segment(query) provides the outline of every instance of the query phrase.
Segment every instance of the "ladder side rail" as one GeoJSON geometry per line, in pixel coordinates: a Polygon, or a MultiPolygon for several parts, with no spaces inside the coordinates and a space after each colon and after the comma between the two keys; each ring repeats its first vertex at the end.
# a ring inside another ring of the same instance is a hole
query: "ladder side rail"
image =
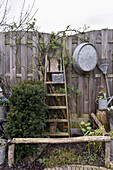
{"type": "Polygon", "coordinates": [[[66,54],[66,45],[65,47],[66,41],[66,37],[64,32],[63,41],[63,45],[64,43],[63,50],[63,63],[64,75],[65,89],[66,96],[66,100],[67,114],[68,123],[68,127],[69,137],[70,135],[70,127],[69,116],[68,103],[67,92],[66,79],[66,73],[64,61],[64,58],[66,54]]]}

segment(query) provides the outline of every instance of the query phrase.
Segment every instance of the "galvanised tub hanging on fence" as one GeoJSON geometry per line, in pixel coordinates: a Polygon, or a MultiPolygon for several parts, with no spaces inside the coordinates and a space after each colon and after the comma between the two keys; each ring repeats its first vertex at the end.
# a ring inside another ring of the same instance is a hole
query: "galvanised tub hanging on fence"
{"type": "Polygon", "coordinates": [[[78,45],[73,54],[73,66],[75,70],[78,74],[83,74],[88,73],[94,69],[97,63],[98,59],[98,57],[97,52],[95,48],[92,44],[87,43],[83,43],[79,45],[78,45]]]}

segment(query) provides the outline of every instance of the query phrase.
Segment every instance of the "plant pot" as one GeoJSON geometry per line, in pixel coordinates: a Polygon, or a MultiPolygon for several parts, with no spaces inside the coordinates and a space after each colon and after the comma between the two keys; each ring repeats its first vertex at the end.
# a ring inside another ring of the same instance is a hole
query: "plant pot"
{"type": "Polygon", "coordinates": [[[6,119],[7,107],[8,106],[0,106],[0,120],[6,119]]]}
{"type": "Polygon", "coordinates": [[[57,128],[57,122],[51,122],[50,125],[49,129],[50,127],[50,133],[55,133],[57,128]]]}
{"type": "Polygon", "coordinates": [[[5,139],[1,139],[0,141],[0,145],[2,143],[5,145],[1,146],[0,147],[0,165],[4,163],[5,159],[6,149],[7,143],[5,139]]]}

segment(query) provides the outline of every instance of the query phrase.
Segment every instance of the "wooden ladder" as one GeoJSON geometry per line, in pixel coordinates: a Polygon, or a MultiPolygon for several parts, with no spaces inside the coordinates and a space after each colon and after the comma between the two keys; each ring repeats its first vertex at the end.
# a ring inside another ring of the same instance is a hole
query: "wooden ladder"
{"type": "Polygon", "coordinates": [[[46,97],[45,101],[48,106],[50,117],[51,118],[46,119],[46,122],[48,129],[47,135],[50,136],[70,136],[69,122],[68,105],[67,94],[66,79],[65,70],[64,59],[60,59],[60,62],[56,59],[54,57],[49,60],[46,55],[45,62],[45,99],[46,97]],[[50,130],[50,126],[52,125],[56,127],[52,128],[55,130],[50,130]],[[55,75],[57,79],[58,78],[60,77],[60,80],[55,79],[55,75]]]}

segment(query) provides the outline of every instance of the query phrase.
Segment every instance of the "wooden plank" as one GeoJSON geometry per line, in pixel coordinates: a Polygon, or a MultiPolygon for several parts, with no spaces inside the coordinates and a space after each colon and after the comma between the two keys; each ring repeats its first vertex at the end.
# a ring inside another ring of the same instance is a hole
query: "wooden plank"
{"type": "Polygon", "coordinates": [[[83,107],[84,109],[83,102],[84,104],[83,100],[83,96],[84,98],[83,93],[84,83],[84,79],[83,78],[80,74],[78,77],[78,90],[80,91],[81,95],[77,95],[77,110],[78,116],[79,118],[83,116],[83,107]]]}
{"type": "MultiPolygon", "coordinates": [[[[84,109],[83,102],[84,104],[83,100],[84,96],[83,95],[84,81],[84,80],[83,76],[78,74],[78,89],[81,93],[81,95],[78,95],[77,98],[77,113],[79,118],[83,116],[83,107],[84,109]]],[[[83,38],[81,34],[79,34],[78,43],[78,45],[82,43],[82,38],[83,38]]]]}
{"type": "Polygon", "coordinates": [[[105,142],[105,166],[106,168],[110,168],[110,142],[105,142]]]}
{"type": "Polygon", "coordinates": [[[52,96],[54,97],[55,96],[66,96],[66,94],[46,94],[46,96],[49,96],[47,97],[52,96]]]}
{"type": "Polygon", "coordinates": [[[0,33],[0,50],[1,60],[0,71],[0,75],[1,73],[4,77],[5,75],[5,60],[6,56],[5,51],[5,33],[0,33]]]}
{"type": "Polygon", "coordinates": [[[15,53],[16,61],[16,74],[21,74],[21,45],[20,44],[16,44],[16,55],[15,53]]]}
{"type": "Polygon", "coordinates": [[[40,79],[38,77],[37,68],[38,70],[37,66],[38,52],[38,47],[37,49],[38,41],[38,33],[34,32],[33,35],[32,40],[33,38],[33,78],[38,79],[36,80],[40,79]],[[36,60],[36,58],[37,58],[37,59],[36,60]]]}
{"type": "Polygon", "coordinates": [[[63,138],[16,138],[10,139],[9,138],[8,143],[20,144],[18,143],[48,143],[53,144],[57,143],[55,144],[62,143],[68,143],[83,142],[91,142],[98,141],[102,142],[100,141],[106,142],[110,142],[111,140],[112,139],[108,136],[81,136],[83,137],[79,137],[63,138]]]}
{"type": "Polygon", "coordinates": [[[16,145],[12,144],[8,146],[8,164],[10,168],[14,162],[14,150],[15,146],[16,145]]]}
{"type": "Polygon", "coordinates": [[[95,111],[93,111],[93,107],[95,104],[95,102],[94,104],[92,99],[93,99],[94,83],[93,73],[91,71],[89,79],[89,114],[90,114],[95,111]]]}
{"type": "MultiPolygon", "coordinates": [[[[99,48],[100,53],[101,52],[99,58],[99,59],[103,59],[108,58],[107,54],[108,40],[108,29],[102,29],[101,32],[101,36],[102,34],[101,39],[101,50],[99,48]]],[[[102,72],[100,72],[101,76],[100,82],[100,86],[101,88],[102,86],[102,90],[106,92],[106,84],[105,79],[102,72]]],[[[101,89],[99,90],[100,92],[101,90],[101,89]]]]}
{"type": "MultiPolygon", "coordinates": [[[[5,73],[8,74],[10,73],[10,43],[8,43],[5,47],[6,58],[5,63],[5,69],[6,69],[5,73]]],[[[8,32],[7,34],[6,32],[6,36],[5,39],[6,37],[6,41],[10,42],[10,32],[8,32]]]]}
{"type": "Polygon", "coordinates": [[[50,81],[46,82],[46,84],[64,84],[64,82],[55,82],[50,81]]]}
{"type": "MultiPolygon", "coordinates": [[[[94,31],[93,34],[93,44],[96,48],[98,56],[98,61],[101,57],[102,53],[102,44],[101,43],[99,44],[96,43],[96,39],[97,40],[101,41],[102,37],[101,33],[102,35],[101,30],[96,30],[98,31],[94,31]]],[[[96,66],[96,68],[97,68],[97,67],[96,66]]]]}
{"type": "MultiPolygon", "coordinates": [[[[33,72],[33,50],[32,52],[33,48],[33,45],[32,44],[28,44],[27,42],[27,65],[28,69],[27,70],[27,74],[32,74],[33,72]]],[[[28,39],[27,39],[29,42],[29,38],[31,42],[32,40],[32,33],[30,32],[28,32],[28,39]]]]}
{"type": "Polygon", "coordinates": [[[67,107],[65,106],[48,106],[48,109],[67,109],[67,107]]]}
{"type": "MultiPolygon", "coordinates": [[[[66,106],[67,110],[66,109],[67,114],[68,124],[68,133],[70,137],[70,123],[69,125],[70,121],[70,116],[68,107],[68,103],[67,90],[66,76],[66,71],[65,66],[66,68],[64,61],[65,63],[66,49],[66,45],[65,47],[66,41],[66,37],[64,32],[63,37],[64,35],[63,40],[63,63],[61,65],[64,67],[61,69],[64,69],[64,79],[65,83],[64,87],[65,85],[65,90],[66,96],[65,97],[65,101],[63,102],[65,106],[65,102],[66,102],[66,106]]],[[[63,124],[63,126],[64,126],[64,125],[63,124]]]]}
{"type": "MultiPolygon", "coordinates": [[[[95,100],[93,94],[95,92],[94,83],[94,70],[90,72],[89,75],[88,84],[89,88],[88,89],[88,105],[89,103],[88,110],[89,114],[92,114],[90,113],[95,112],[93,109],[95,105],[95,100]]],[[[95,32],[94,31],[90,31],[89,34],[89,39],[90,37],[89,42],[95,46],[95,40],[96,36],[95,38],[95,32]]]]}
{"type": "Polygon", "coordinates": [[[89,91],[88,78],[84,78],[84,114],[88,114],[89,116],[89,108],[88,110],[89,104],[89,91]]]}
{"type": "MultiPolygon", "coordinates": [[[[107,74],[108,79],[109,78],[113,78],[113,74],[107,74]]],[[[101,77],[101,74],[95,74],[95,78],[97,78],[101,77]]]]}
{"type": "Polygon", "coordinates": [[[2,42],[3,44],[2,39],[2,34],[4,33],[0,33],[0,76],[2,73],[2,52],[3,54],[2,47],[2,42]]]}
{"type": "MultiPolygon", "coordinates": [[[[71,97],[72,95],[72,90],[71,92],[72,82],[72,66],[71,68],[70,64],[67,64],[66,71],[66,80],[67,80],[66,84],[70,86],[69,87],[67,90],[68,90],[67,92],[71,97]]],[[[72,37],[67,37],[66,42],[67,53],[69,54],[69,61],[68,62],[70,63],[71,62],[72,50],[72,37]]],[[[69,115],[72,111],[72,98],[69,97],[68,99],[69,113],[69,115]]]]}
{"type": "Polygon", "coordinates": [[[22,75],[21,80],[27,79],[27,54],[26,41],[27,41],[25,32],[20,33],[25,35],[21,35],[23,36],[21,42],[21,73],[22,75]]]}
{"type": "Polygon", "coordinates": [[[64,73],[64,71],[47,71],[47,73],[55,74],[64,73]]]}
{"type": "Polygon", "coordinates": [[[11,33],[10,34],[10,45],[11,43],[10,50],[10,79],[15,85],[16,81],[16,49],[15,44],[16,46],[15,41],[14,37],[17,36],[15,34],[17,33],[13,32],[11,33]]]}
{"type": "Polygon", "coordinates": [[[101,31],[102,37],[101,41],[102,45],[102,53],[101,58],[103,59],[104,58],[108,58],[107,53],[108,37],[108,29],[102,29],[101,31]]]}
{"type": "Polygon", "coordinates": [[[91,113],[91,115],[94,120],[98,126],[101,131],[104,137],[105,135],[108,136],[108,134],[105,129],[103,125],[101,123],[97,118],[95,114],[93,113],[91,113]]]}
{"type": "MultiPolygon", "coordinates": [[[[113,95],[113,82],[110,76],[108,75],[112,75],[113,71],[113,60],[112,62],[113,56],[113,44],[108,44],[107,51],[108,52],[108,56],[107,56],[110,62],[109,64],[107,78],[108,76],[108,87],[109,85],[110,96],[113,95]]],[[[108,30],[108,41],[112,39],[113,39],[113,30],[108,30]]]]}
{"type": "Polygon", "coordinates": [[[46,122],[68,122],[68,120],[66,119],[46,119],[46,122]]]}
{"type": "Polygon", "coordinates": [[[72,94],[71,98],[72,104],[72,114],[76,114],[77,112],[77,99],[76,101],[77,97],[76,89],[77,87],[77,79],[78,78],[74,77],[72,79],[72,94]]]}

